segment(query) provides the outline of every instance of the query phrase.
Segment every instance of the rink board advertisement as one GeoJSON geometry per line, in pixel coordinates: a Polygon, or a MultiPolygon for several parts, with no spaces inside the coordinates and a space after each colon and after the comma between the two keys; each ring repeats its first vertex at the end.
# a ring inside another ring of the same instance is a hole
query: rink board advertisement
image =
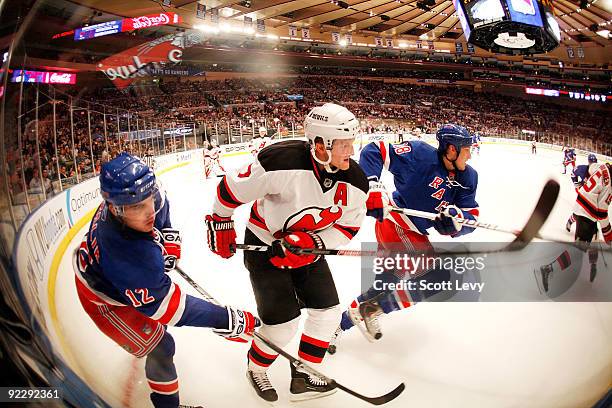
{"type": "Polygon", "coordinates": [[[18,272],[18,276],[23,295],[30,308],[31,315],[37,319],[44,334],[50,337],[48,324],[48,316],[43,312],[48,309],[48,294],[46,288],[49,275],[50,264],[59,244],[70,229],[69,218],[66,207],[66,196],[67,192],[63,192],[47,202],[25,220],[18,234],[14,255],[14,261],[18,272]]]}
{"type": "MultiPolygon", "coordinates": [[[[13,255],[13,261],[16,266],[18,293],[29,307],[29,313],[38,323],[44,337],[56,344],[61,343],[61,335],[54,330],[55,306],[52,301],[55,293],[55,282],[60,264],[63,258],[70,255],[66,252],[70,243],[77,239],[78,232],[89,223],[94,212],[102,200],[100,192],[99,179],[95,177],[64,191],[50,199],[32,213],[24,222],[19,230],[13,255]]],[[[190,164],[194,158],[201,157],[201,149],[159,156],[155,158],[156,173],[167,171],[180,166],[190,164]]],[[[60,346],[54,350],[63,350],[60,346]]]]}

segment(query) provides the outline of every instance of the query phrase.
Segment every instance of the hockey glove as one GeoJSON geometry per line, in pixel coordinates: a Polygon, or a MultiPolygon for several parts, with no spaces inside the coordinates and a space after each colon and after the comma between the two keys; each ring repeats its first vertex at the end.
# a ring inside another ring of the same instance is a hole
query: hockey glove
{"type": "Polygon", "coordinates": [[[222,217],[216,214],[215,214],[205,216],[205,221],[207,228],[207,237],[208,245],[212,252],[224,258],[229,258],[234,255],[230,247],[236,243],[236,233],[234,227],[234,223],[231,217],[222,217]]]}
{"type": "Polygon", "coordinates": [[[302,267],[316,262],[320,257],[319,255],[309,254],[300,254],[295,250],[299,248],[308,249],[324,249],[325,247],[320,237],[316,234],[309,231],[296,231],[287,235],[281,240],[274,241],[271,246],[272,256],[269,261],[278,268],[285,269],[293,269],[302,267]]]}
{"type": "Polygon", "coordinates": [[[462,219],[466,218],[475,219],[471,214],[467,213],[467,217],[463,211],[454,205],[451,205],[446,207],[439,213],[437,218],[433,222],[434,227],[439,233],[443,235],[448,235],[455,236],[462,230],[462,225],[452,217],[462,219]]]}
{"type": "Polygon", "coordinates": [[[226,307],[228,314],[228,329],[213,329],[214,333],[228,340],[243,343],[248,342],[253,334],[254,330],[261,325],[261,320],[248,311],[237,310],[227,306],[226,307]]]}
{"type": "Polygon", "coordinates": [[[161,232],[163,238],[164,254],[164,267],[165,273],[175,269],[177,261],[181,258],[181,237],[179,231],[171,228],[164,228],[161,232]]]}
{"type": "Polygon", "coordinates": [[[369,184],[369,189],[366,203],[367,211],[366,215],[376,218],[378,221],[382,221],[389,213],[389,198],[385,186],[381,183],[377,181],[371,181],[369,184]]]}

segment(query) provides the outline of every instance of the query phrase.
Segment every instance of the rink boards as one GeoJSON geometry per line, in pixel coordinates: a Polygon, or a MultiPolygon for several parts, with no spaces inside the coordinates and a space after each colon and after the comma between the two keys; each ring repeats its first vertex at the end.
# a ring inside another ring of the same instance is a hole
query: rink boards
{"type": "MultiPolygon", "coordinates": [[[[94,178],[86,181],[53,197],[38,208],[24,221],[18,233],[13,255],[13,259],[17,273],[15,280],[19,296],[36,324],[37,336],[44,338],[49,348],[60,359],[65,377],[73,379],[73,384],[79,388],[79,394],[74,397],[80,406],[105,405],[85,383],[79,383],[82,372],[63,335],[63,331],[59,323],[56,301],[57,279],[70,248],[74,248],[79,236],[87,227],[95,210],[101,201],[98,178],[94,178]]],[[[202,149],[155,157],[154,164],[156,174],[161,175],[186,166],[201,166],[202,149]]],[[[532,142],[493,138],[483,138],[483,143],[513,146],[529,148],[532,142]]],[[[222,146],[223,152],[222,158],[245,154],[249,154],[247,144],[222,146]]],[[[368,134],[368,141],[394,141],[396,134],[368,134]]],[[[552,149],[560,152],[562,147],[538,144],[538,148],[552,149]]],[[[434,135],[425,135],[423,139],[433,144],[435,139],[434,135]]],[[[608,158],[599,157],[604,160],[611,160],[608,158]]]]}

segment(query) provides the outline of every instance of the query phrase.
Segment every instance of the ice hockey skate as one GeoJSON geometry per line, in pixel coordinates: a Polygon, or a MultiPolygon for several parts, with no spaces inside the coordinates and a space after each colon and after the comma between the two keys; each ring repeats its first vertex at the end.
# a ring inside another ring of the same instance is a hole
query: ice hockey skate
{"type": "Polygon", "coordinates": [[[276,391],[272,385],[266,372],[256,372],[251,370],[247,370],[246,377],[249,382],[259,397],[268,402],[273,402],[278,400],[278,395],[276,391]]]}
{"type": "Polygon", "coordinates": [[[312,399],[324,397],[332,394],[337,391],[335,384],[331,383],[326,379],[312,374],[309,374],[297,368],[292,364],[290,364],[291,370],[290,400],[297,401],[312,399]]]}
{"type": "Polygon", "coordinates": [[[348,311],[349,316],[356,327],[358,327],[366,339],[371,342],[378,340],[382,337],[382,333],[379,318],[384,313],[376,298],[374,298],[362,302],[356,307],[351,306],[348,311]]]}

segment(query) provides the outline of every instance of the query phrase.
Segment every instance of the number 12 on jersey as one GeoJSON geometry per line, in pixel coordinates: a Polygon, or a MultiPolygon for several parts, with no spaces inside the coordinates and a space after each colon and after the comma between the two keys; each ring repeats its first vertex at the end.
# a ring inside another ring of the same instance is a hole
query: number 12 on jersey
{"type": "Polygon", "coordinates": [[[125,295],[129,298],[132,303],[133,307],[139,307],[145,304],[152,303],[150,302],[156,301],[154,297],[149,295],[148,289],[144,288],[142,289],[135,289],[134,292],[128,289],[125,290],[125,295]],[[141,301],[138,300],[135,293],[140,295],[141,301]]]}

